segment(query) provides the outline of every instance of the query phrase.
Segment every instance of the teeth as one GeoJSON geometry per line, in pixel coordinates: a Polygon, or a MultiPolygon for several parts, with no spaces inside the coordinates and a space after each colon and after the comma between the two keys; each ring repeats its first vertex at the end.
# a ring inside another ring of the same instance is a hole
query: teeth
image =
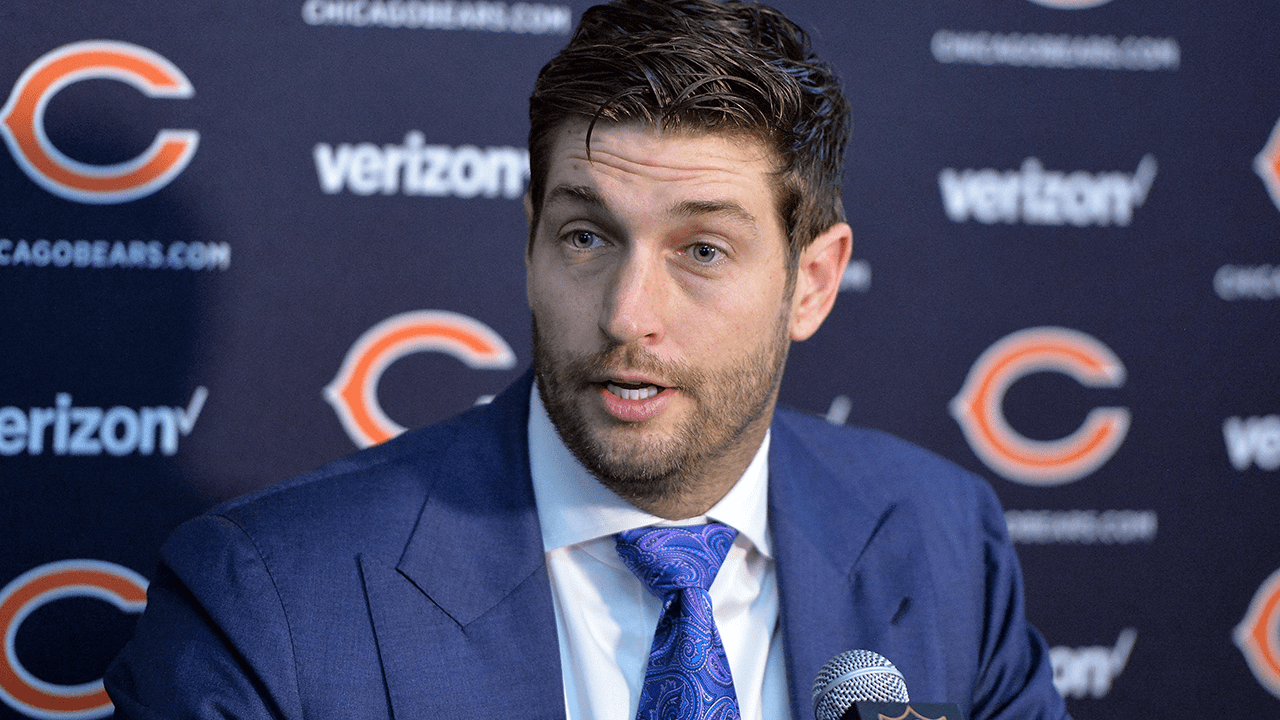
{"type": "Polygon", "coordinates": [[[656,386],[648,385],[638,388],[625,388],[612,383],[608,383],[607,388],[610,392],[623,399],[630,400],[644,400],[655,396],[660,392],[656,386]]]}

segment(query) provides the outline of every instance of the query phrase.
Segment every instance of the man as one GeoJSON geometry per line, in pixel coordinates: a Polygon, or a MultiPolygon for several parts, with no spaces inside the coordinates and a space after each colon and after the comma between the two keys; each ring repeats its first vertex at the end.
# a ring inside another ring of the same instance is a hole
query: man
{"type": "Polygon", "coordinates": [[[851,234],[840,207],[840,175],[849,112],[831,71],[810,52],[802,32],[774,10],[738,2],[623,0],[587,11],[570,45],[543,69],[531,100],[528,295],[534,323],[534,369],[490,404],[218,509],[181,527],[169,541],[138,632],[106,679],[119,715],[127,717],[553,717],[592,718],[678,717],[810,718],[809,686],[822,663],[843,650],[866,647],[895,661],[916,699],[956,702],[974,719],[1064,718],[1042,640],[1024,621],[1018,566],[993,495],[981,481],[917,448],[875,433],[839,428],[774,407],[789,343],[811,337],[828,314],[850,255],[851,234]],[[671,564],[643,565],[670,542],[699,554],[700,586],[659,587],[671,564]]]}

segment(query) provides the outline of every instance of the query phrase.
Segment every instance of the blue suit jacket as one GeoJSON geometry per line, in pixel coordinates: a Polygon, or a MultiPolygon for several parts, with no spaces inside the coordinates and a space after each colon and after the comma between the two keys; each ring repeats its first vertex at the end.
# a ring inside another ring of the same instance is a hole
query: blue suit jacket
{"type": "MultiPolygon", "coordinates": [[[[564,704],[553,606],[529,472],[526,430],[529,374],[491,404],[355,455],[276,487],[229,503],[180,527],[162,549],[163,558],[134,637],[106,676],[119,717],[358,718],[563,718],[564,704]]],[[[884,654],[900,667],[914,699],[957,702],[972,720],[1062,718],[1066,711],[1052,684],[1045,643],[1024,620],[1018,565],[993,494],[983,481],[922,450],[878,433],[843,428],[780,409],[772,424],[769,513],[777,562],[790,697],[795,720],[811,719],[810,683],[826,659],[846,649],[865,648],[884,654]]]]}

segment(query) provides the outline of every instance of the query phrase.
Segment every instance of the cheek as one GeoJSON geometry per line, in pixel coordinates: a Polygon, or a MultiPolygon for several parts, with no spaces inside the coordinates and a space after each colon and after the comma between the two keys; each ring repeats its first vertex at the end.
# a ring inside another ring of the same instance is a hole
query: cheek
{"type": "Polygon", "coordinates": [[[590,312],[590,303],[580,290],[559,278],[543,273],[531,273],[528,285],[529,306],[544,340],[556,342],[557,346],[580,335],[594,326],[594,318],[590,312]]]}
{"type": "Polygon", "coordinates": [[[715,292],[705,294],[697,304],[699,308],[696,314],[708,334],[719,333],[749,339],[758,338],[762,332],[771,332],[785,306],[789,307],[790,303],[783,303],[783,279],[779,278],[777,282],[765,281],[738,284],[732,288],[719,289],[715,292]]]}
{"type": "Polygon", "coordinates": [[[552,315],[557,308],[563,304],[564,286],[563,278],[558,278],[553,268],[545,256],[545,250],[535,250],[528,259],[526,280],[528,301],[532,312],[540,324],[553,321],[552,315]]]}
{"type": "Polygon", "coordinates": [[[736,302],[728,302],[712,309],[707,309],[707,324],[704,329],[703,340],[726,351],[730,348],[744,348],[760,346],[772,340],[785,310],[782,303],[782,292],[772,288],[758,288],[750,295],[740,295],[736,302]]]}

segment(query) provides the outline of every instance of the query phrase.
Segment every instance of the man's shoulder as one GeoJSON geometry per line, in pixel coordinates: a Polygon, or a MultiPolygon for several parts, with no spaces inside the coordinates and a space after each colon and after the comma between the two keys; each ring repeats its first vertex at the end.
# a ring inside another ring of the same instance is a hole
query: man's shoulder
{"type": "Polygon", "coordinates": [[[493,474],[494,466],[512,466],[513,446],[521,448],[519,429],[523,427],[518,387],[512,390],[516,400],[476,407],[445,421],[408,432],[379,445],[360,450],[307,473],[220,504],[187,525],[222,524],[260,546],[313,543],[320,547],[340,543],[347,547],[377,551],[381,542],[389,550],[403,547],[428,497],[459,492],[460,480],[472,474],[493,474]]]}
{"type": "Polygon", "coordinates": [[[987,485],[984,480],[953,462],[923,447],[882,431],[854,426],[836,425],[814,416],[786,408],[780,408],[775,415],[775,437],[781,436],[783,443],[795,443],[804,453],[839,477],[896,484],[905,483],[945,487],[987,485]]]}
{"type": "Polygon", "coordinates": [[[872,513],[884,508],[910,509],[924,521],[970,524],[998,537],[1003,533],[1002,513],[992,488],[986,480],[927,449],[882,431],[851,426],[835,425],[816,417],[781,407],[775,415],[772,460],[776,460],[780,470],[804,468],[808,492],[824,497],[835,506],[856,503],[872,513]]]}

